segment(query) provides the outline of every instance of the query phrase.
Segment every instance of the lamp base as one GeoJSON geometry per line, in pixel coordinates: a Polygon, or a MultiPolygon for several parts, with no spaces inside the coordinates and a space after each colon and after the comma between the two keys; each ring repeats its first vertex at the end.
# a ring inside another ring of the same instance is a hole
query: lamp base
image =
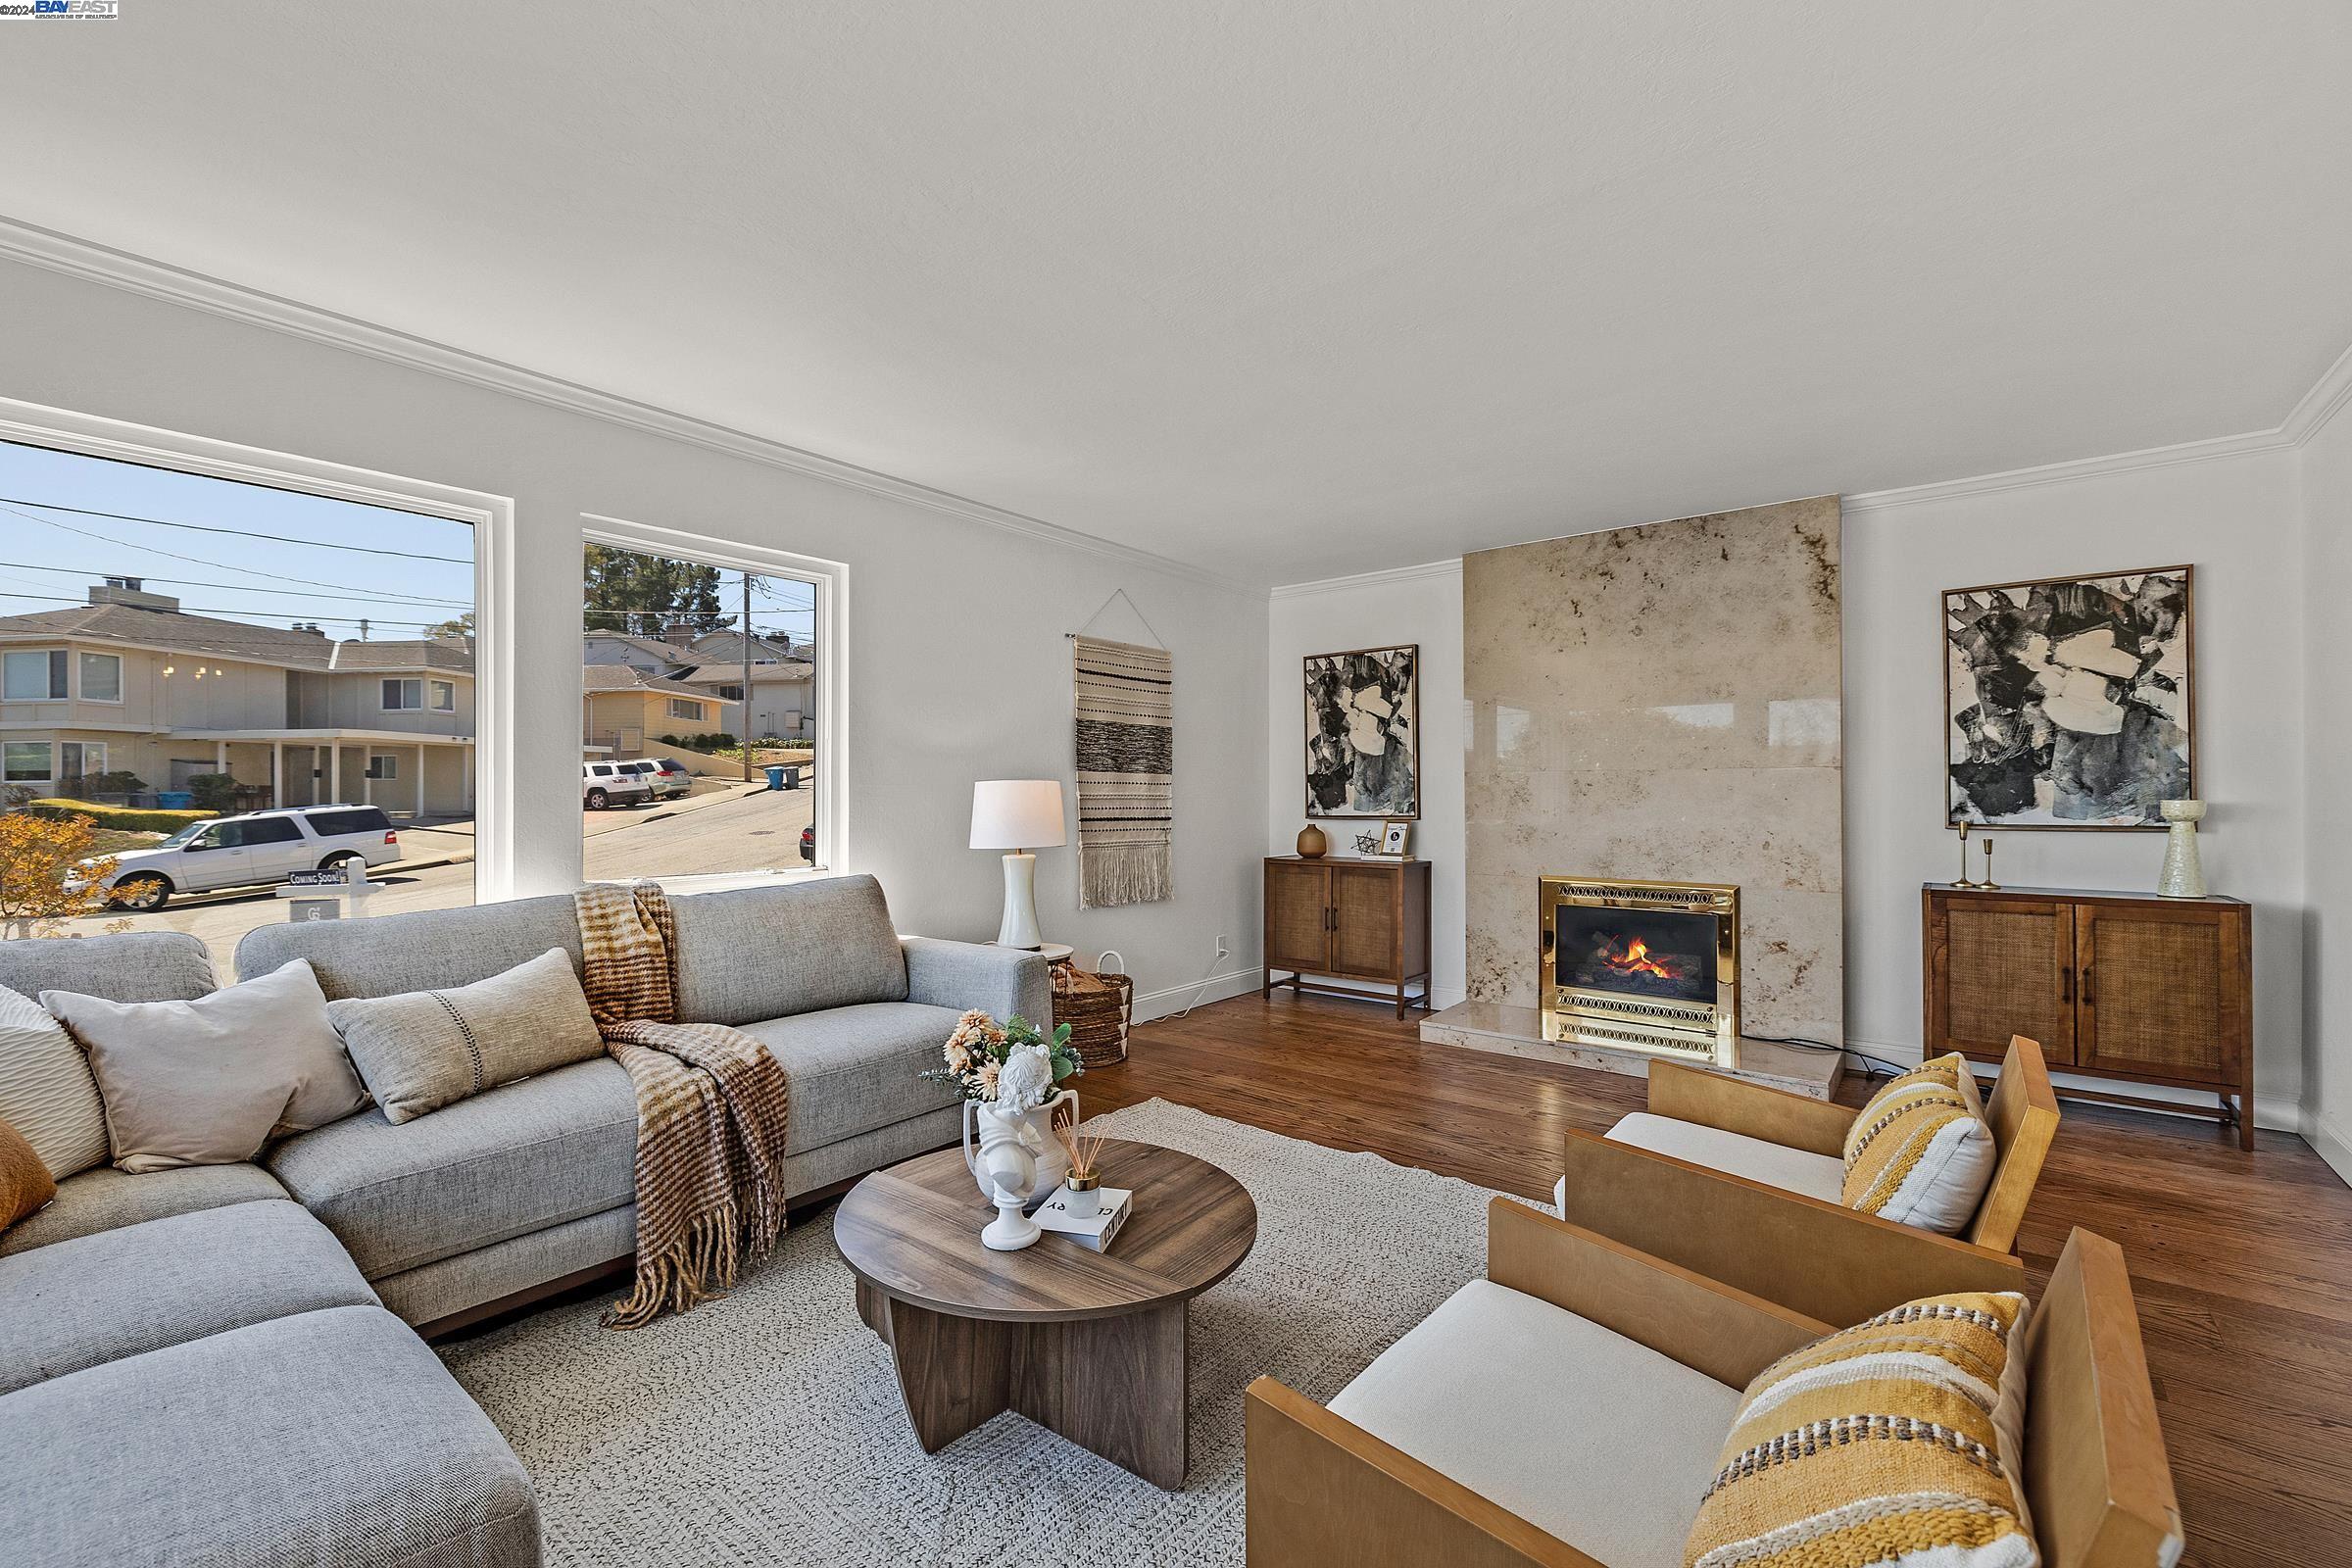
{"type": "Polygon", "coordinates": [[[1034,877],[1037,856],[1017,850],[1003,857],[1005,887],[1004,906],[997,942],[998,946],[1035,951],[1044,945],[1038,922],[1034,895],[1034,877]]]}

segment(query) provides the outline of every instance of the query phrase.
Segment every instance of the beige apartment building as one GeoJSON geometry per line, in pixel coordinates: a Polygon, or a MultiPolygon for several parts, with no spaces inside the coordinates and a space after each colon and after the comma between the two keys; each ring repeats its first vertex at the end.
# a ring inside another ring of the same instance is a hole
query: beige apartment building
{"type": "Polygon", "coordinates": [[[86,795],[98,774],[127,771],[151,791],[181,789],[197,774],[228,773],[243,786],[239,806],[368,803],[406,816],[464,817],[473,813],[475,699],[472,653],[453,639],[332,640],[315,627],[273,628],[184,612],[171,596],[148,593],[131,577],[91,587],[87,606],[0,617],[0,767],[7,783],[47,795],[86,795]]]}

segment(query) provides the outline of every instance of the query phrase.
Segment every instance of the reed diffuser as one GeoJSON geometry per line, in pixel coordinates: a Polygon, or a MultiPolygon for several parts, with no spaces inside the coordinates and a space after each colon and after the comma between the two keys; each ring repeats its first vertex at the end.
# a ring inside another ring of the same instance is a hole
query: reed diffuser
{"type": "Polygon", "coordinates": [[[1091,1218],[1101,1212],[1101,1160],[1107,1140],[1103,1135],[1080,1133],[1073,1117],[1057,1117],[1053,1122],[1054,1134],[1069,1159],[1069,1173],[1065,1183],[1068,1193],[1067,1209],[1075,1218],[1091,1218]]]}

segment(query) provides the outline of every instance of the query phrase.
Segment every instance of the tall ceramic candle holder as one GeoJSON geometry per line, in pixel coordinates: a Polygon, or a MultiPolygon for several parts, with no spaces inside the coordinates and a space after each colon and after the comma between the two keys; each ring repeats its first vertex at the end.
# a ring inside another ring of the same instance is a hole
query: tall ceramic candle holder
{"type": "Polygon", "coordinates": [[[2194,798],[2160,802],[2160,812],[2169,824],[2167,844],[2157,891],[2161,897],[2180,899],[2200,899],[2207,896],[2207,887],[2201,867],[2196,824],[2206,815],[2207,804],[2194,798]]]}

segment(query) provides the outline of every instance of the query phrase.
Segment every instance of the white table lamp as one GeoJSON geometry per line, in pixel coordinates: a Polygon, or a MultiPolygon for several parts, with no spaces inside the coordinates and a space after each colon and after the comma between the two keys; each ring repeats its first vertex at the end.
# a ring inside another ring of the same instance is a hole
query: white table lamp
{"type": "Polygon", "coordinates": [[[1035,951],[1043,946],[1034,900],[1035,856],[1032,849],[1066,845],[1061,787],[1057,779],[977,781],[974,786],[970,848],[977,850],[1004,850],[1005,901],[997,945],[1035,951]]]}

